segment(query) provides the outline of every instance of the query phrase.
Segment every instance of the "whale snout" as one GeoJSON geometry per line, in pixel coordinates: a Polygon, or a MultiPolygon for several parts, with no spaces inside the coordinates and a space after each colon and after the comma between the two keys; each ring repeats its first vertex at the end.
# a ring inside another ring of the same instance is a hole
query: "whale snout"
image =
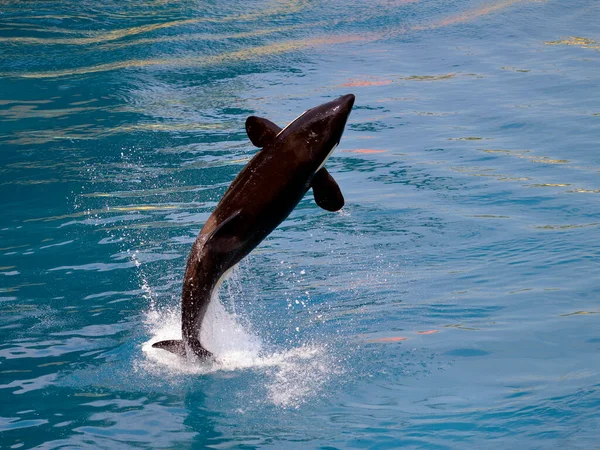
{"type": "Polygon", "coordinates": [[[344,104],[345,108],[347,108],[349,112],[352,108],[355,102],[355,98],[354,94],[347,94],[339,98],[339,101],[344,104]]]}
{"type": "Polygon", "coordinates": [[[333,135],[334,135],[335,145],[339,144],[343,132],[348,118],[354,105],[355,97],[353,94],[346,94],[331,102],[332,105],[330,119],[331,120],[330,129],[333,135]]]}
{"type": "Polygon", "coordinates": [[[342,116],[345,118],[347,118],[351,111],[354,104],[355,98],[354,94],[347,94],[342,96],[331,102],[332,108],[331,108],[335,113],[335,115],[342,116]]]}

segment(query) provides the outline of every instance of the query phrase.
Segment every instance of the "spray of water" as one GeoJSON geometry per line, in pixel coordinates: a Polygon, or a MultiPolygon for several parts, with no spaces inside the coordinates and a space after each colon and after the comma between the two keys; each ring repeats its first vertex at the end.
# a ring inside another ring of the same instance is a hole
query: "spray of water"
{"type": "Polygon", "coordinates": [[[256,387],[266,391],[269,402],[277,406],[288,408],[295,408],[317,396],[331,379],[343,370],[327,345],[318,343],[308,344],[300,344],[291,348],[267,348],[260,336],[260,332],[253,330],[250,324],[244,322],[242,317],[235,313],[235,304],[232,289],[225,289],[231,311],[226,308],[216,295],[211,302],[204,320],[201,332],[201,341],[215,356],[215,361],[201,362],[179,357],[164,350],[152,348],[152,344],[161,340],[181,338],[181,320],[179,308],[159,310],[152,305],[145,317],[146,327],[151,338],[143,344],[144,361],[142,361],[143,370],[161,375],[176,377],[180,374],[206,376],[219,372],[253,370],[261,374],[259,378],[262,385],[256,387]]]}

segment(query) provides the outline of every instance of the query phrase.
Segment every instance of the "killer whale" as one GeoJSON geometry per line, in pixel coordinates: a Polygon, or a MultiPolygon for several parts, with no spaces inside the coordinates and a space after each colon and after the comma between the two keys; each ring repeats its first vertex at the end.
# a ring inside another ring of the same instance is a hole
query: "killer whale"
{"type": "Polygon", "coordinates": [[[311,187],[317,205],[328,211],[337,211],[343,207],[344,199],[339,187],[324,165],[340,141],[355,99],[354,95],[348,94],[308,110],[283,129],[267,119],[251,116],[247,118],[245,126],[248,137],[255,146],[261,148],[242,170],[231,184],[201,230],[193,245],[187,261],[182,290],[182,339],[156,342],[152,345],[182,356],[191,353],[199,358],[208,358],[213,355],[201,345],[200,338],[200,328],[212,296],[229,270],[247,255],[289,215],[311,187]]]}

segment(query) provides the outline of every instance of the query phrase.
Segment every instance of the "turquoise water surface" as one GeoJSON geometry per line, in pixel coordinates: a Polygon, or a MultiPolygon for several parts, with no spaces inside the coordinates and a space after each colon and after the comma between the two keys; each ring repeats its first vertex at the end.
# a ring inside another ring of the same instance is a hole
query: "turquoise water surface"
{"type": "Polygon", "coordinates": [[[598,448],[600,437],[600,5],[597,0],[379,0],[363,1],[33,0],[0,2],[0,448],[89,449],[161,448],[328,449],[598,448]],[[337,214],[318,209],[311,195],[226,280],[206,322],[202,341],[219,356],[215,364],[188,363],[150,346],[156,340],[180,336],[180,289],[186,258],[195,237],[231,181],[256,151],[243,131],[247,115],[260,115],[284,126],[304,110],[349,92],[358,98],[341,143],[327,165],[346,197],[346,207],[337,214]]]}

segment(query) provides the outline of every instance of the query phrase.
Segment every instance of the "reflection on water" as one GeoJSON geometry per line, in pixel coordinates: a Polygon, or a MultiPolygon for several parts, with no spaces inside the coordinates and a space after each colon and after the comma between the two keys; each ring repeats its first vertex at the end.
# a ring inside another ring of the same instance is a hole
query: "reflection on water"
{"type": "Polygon", "coordinates": [[[599,166],[597,4],[592,0],[421,1],[417,0],[225,2],[112,0],[104,2],[30,1],[28,7],[4,1],[0,23],[0,203],[0,330],[0,448],[241,447],[251,448],[460,447],[593,448],[600,408],[598,351],[599,166]],[[282,126],[313,105],[349,91],[358,97],[341,144],[327,164],[346,197],[346,208],[334,214],[317,209],[310,194],[225,283],[209,315],[204,338],[219,357],[213,364],[192,363],[150,347],[155,340],[180,336],[179,296],[185,260],[195,237],[233,178],[256,152],[243,131],[247,115],[265,116],[282,126]]]}
{"type": "Polygon", "coordinates": [[[568,38],[560,40],[554,41],[550,41],[544,42],[548,45],[559,45],[576,46],[584,48],[600,49],[600,44],[593,39],[573,36],[568,38]]]}
{"type": "MultiPolygon", "coordinates": [[[[321,37],[305,39],[280,39],[268,44],[215,54],[208,56],[189,56],[179,57],[132,59],[55,71],[32,71],[8,73],[3,75],[30,78],[49,78],[88,74],[98,72],[157,66],[171,66],[181,69],[228,63],[291,52],[319,46],[385,40],[389,39],[397,35],[455,25],[475,20],[479,18],[502,10],[515,4],[535,2],[540,0],[508,0],[465,11],[459,14],[426,24],[408,26],[400,24],[393,29],[386,27],[384,32],[362,32],[358,34],[333,34],[329,32],[321,37]]],[[[228,16],[209,17],[205,16],[196,18],[155,23],[108,31],[95,32],[93,36],[75,38],[29,37],[6,37],[3,41],[8,44],[29,46],[52,45],[84,46],[102,44],[173,28],[184,28],[207,23],[222,25],[232,22],[241,24],[267,21],[273,18],[287,18],[304,13],[309,3],[300,1],[286,1],[279,5],[247,14],[234,13],[228,16]]],[[[178,42],[189,44],[196,40],[206,43],[240,39],[246,40],[260,36],[279,35],[298,32],[300,28],[321,28],[329,31],[330,23],[323,21],[313,23],[305,19],[304,23],[281,27],[247,31],[239,33],[172,36],[164,36],[160,38],[141,39],[100,47],[95,47],[96,51],[101,49],[120,50],[127,46],[161,44],[178,42]]],[[[373,20],[380,21],[391,13],[396,13],[412,2],[391,3],[385,2],[377,8],[369,8],[367,13],[359,10],[367,5],[355,4],[355,15],[348,17],[338,17],[332,18],[337,29],[352,26],[359,20],[373,20]]],[[[203,49],[202,54],[213,53],[211,47],[203,49]]],[[[332,16],[332,11],[325,11],[325,17],[332,16]]],[[[429,79],[426,77],[415,77],[415,79],[429,79]]],[[[52,30],[56,33],[61,30],[52,30]]]]}

